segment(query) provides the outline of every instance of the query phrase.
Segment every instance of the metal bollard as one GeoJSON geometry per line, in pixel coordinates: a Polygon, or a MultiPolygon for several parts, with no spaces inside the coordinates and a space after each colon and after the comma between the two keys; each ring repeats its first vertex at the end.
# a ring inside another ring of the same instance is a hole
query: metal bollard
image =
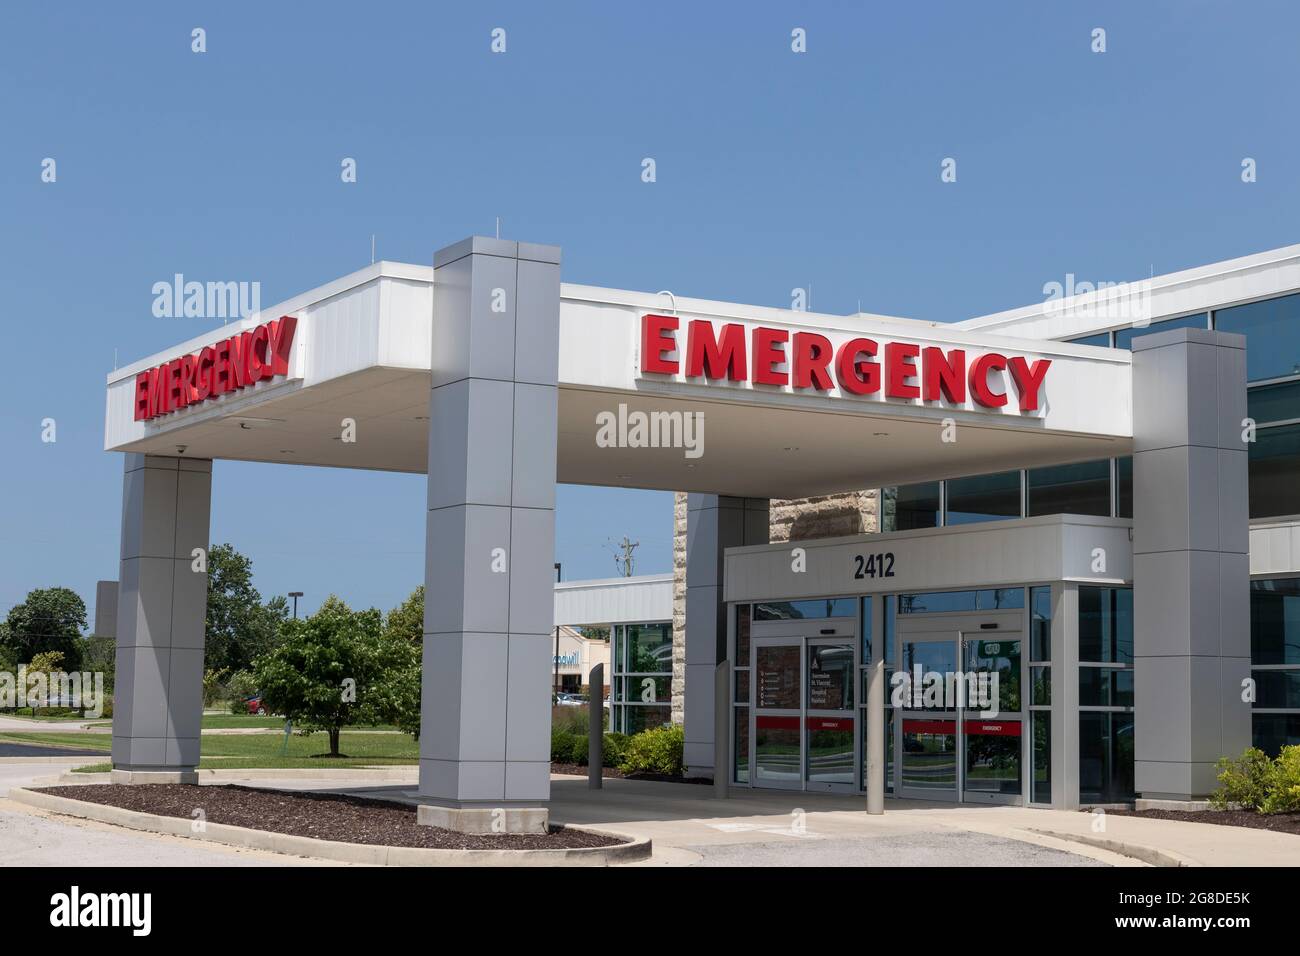
{"type": "Polygon", "coordinates": [[[597,790],[602,788],[603,746],[603,707],[604,685],[604,663],[598,663],[591,670],[588,683],[589,687],[589,718],[588,783],[589,789],[597,790]]]}

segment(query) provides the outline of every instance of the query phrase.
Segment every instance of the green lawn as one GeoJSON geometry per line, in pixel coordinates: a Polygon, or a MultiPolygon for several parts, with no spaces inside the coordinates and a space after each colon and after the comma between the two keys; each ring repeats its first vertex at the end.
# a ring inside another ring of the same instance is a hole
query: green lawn
{"type": "Polygon", "coordinates": [[[4,712],[1,716],[44,722],[83,722],[93,719],[74,715],[68,716],[51,716],[40,713],[33,717],[31,708],[23,708],[4,712]]]}
{"type": "MultiPolygon", "coordinates": [[[[283,735],[208,735],[201,738],[201,768],[306,768],[401,764],[416,764],[418,757],[418,743],[408,735],[346,731],[341,734],[340,747],[343,758],[328,758],[328,734],[293,735],[289,738],[286,756],[281,755],[284,739],[283,735]]],[[[0,735],[0,742],[37,744],[110,752],[111,736],[104,734],[76,733],[14,733],[0,735]]],[[[109,769],[106,764],[81,769],[87,771],[109,769]]]]}
{"type": "MultiPolygon", "coordinates": [[[[239,715],[224,713],[204,713],[201,719],[201,728],[208,729],[252,728],[283,729],[284,718],[275,716],[239,715]]],[[[112,721],[107,719],[89,720],[85,718],[58,718],[83,721],[94,727],[111,726],[112,721]]],[[[389,725],[364,725],[364,730],[396,730],[396,727],[389,725]]]]}

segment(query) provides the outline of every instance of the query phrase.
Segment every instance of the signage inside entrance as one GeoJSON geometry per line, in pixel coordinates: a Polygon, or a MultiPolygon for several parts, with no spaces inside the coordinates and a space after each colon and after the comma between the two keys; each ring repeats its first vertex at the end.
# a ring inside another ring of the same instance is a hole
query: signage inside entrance
{"type": "Polygon", "coordinates": [[[288,374],[290,353],[297,322],[295,316],[284,316],[205,347],[195,354],[188,354],[139,373],[135,378],[134,421],[150,420],[169,413],[252,385],[257,382],[288,374]]]}
{"type": "Polygon", "coordinates": [[[719,330],[708,320],[687,320],[684,344],[678,334],[681,321],[675,316],[648,314],[642,316],[640,372],[674,376],[682,374],[688,379],[748,381],[757,386],[773,386],[823,394],[837,388],[842,396],[864,396],[964,405],[968,395],[973,405],[992,409],[1007,406],[1011,398],[1003,386],[1006,371],[1021,412],[1036,411],[1040,405],[1040,392],[1052,361],[986,352],[968,356],[965,349],[930,347],[904,341],[879,342],[865,337],[850,337],[835,348],[829,338],[819,333],[758,326],[749,330],[741,323],[726,323],[719,330]]]}

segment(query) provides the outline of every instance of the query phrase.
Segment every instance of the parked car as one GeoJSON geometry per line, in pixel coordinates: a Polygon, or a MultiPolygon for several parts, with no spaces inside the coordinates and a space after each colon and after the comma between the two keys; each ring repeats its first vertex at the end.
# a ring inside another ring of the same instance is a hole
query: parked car
{"type": "Polygon", "coordinates": [[[583,706],[586,702],[580,695],[569,693],[557,693],[555,696],[555,704],[561,706],[583,706]]]}
{"type": "Polygon", "coordinates": [[[260,693],[246,699],[247,708],[250,715],[264,716],[269,714],[269,711],[264,704],[260,693]]]}

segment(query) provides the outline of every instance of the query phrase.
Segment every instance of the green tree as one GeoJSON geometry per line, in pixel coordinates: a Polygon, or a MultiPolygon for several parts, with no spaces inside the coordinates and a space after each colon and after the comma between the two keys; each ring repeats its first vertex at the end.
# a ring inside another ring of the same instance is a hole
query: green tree
{"type": "Polygon", "coordinates": [[[324,731],[329,734],[330,756],[340,756],[339,739],[343,726],[378,723],[384,716],[385,644],[384,640],[381,613],[373,609],[355,612],[332,594],[315,614],[303,620],[282,622],[280,645],[254,661],[255,676],[269,711],[289,718],[306,731],[324,731]]]}
{"type": "Polygon", "coordinates": [[[211,546],[208,556],[208,593],[206,617],[204,669],[235,671],[249,667],[254,659],[271,651],[279,641],[280,625],[288,617],[288,601],[281,595],[263,604],[261,595],[252,583],[252,561],[227,543],[211,546]]]}
{"type": "Polygon", "coordinates": [[[403,603],[390,611],[385,620],[385,633],[389,636],[403,639],[418,646],[422,645],[424,629],[424,585],[419,585],[403,603]]]}
{"type": "Polygon", "coordinates": [[[79,669],[81,657],[81,634],[87,628],[86,607],[83,600],[72,590],[62,587],[30,590],[23,602],[11,608],[0,632],[0,640],[20,662],[30,662],[35,655],[47,652],[61,652],[67,669],[79,669]]]}
{"type": "Polygon", "coordinates": [[[424,618],[424,586],[420,584],[403,603],[390,611],[385,620],[384,630],[383,665],[385,676],[382,682],[376,706],[383,720],[419,740],[422,675],[422,661],[424,618]]]}

